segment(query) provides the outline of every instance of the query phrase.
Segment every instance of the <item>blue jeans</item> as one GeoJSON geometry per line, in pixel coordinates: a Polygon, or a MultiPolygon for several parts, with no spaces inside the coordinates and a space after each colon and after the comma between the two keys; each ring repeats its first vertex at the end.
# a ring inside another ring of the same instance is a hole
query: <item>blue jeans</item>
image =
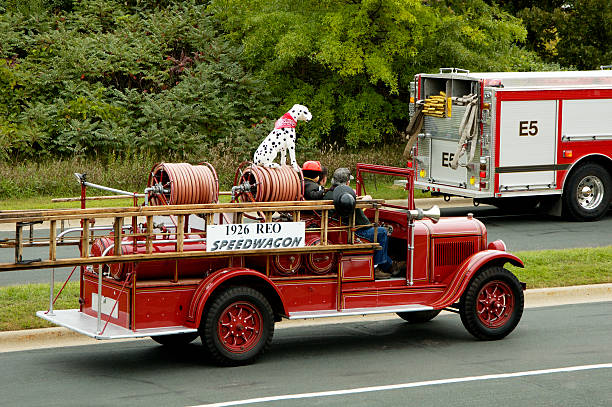
{"type": "MultiPolygon", "coordinates": [[[[383,248],[374,252],[374,264],[380,267],[378,268],[384,272],[389,272],[391,268],[392,264],[392,259],[387,255],[388,249],[388,240],[387,229],[378,226],[377,242],[383,248]]],[[[373,243],[374,237],[374,227],[370,227],[368,228],[360,229],[356,231],[356,235],[373,243]]]]}

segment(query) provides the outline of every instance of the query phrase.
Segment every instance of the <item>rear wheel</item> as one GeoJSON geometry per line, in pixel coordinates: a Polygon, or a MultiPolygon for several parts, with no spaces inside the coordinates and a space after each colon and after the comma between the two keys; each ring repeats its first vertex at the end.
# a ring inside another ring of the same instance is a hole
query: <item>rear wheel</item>
{"type": "Polygon", "coordinates": [[[248,287],[233,287],[226,290],[214,299],[203,320],[200,330],[202,341],[209,351],[213,359],[221,365],[241,365],[251,363],[261,355],[270,346],[274,330],[274,316],[273,311],[268,301],[260,292],[248,287]]]}
{"type": "Polygon", "coordinates": [[[397,315],[406,321],[410,323],[424,323],[429,321],[436,317],[442,310],[431,310],[429,311],[403,312],[397,313],[397,315]]]}
{"type": "Polygon", "coordinates": [[[492,266],[477,274],[469,284],[460,301],[460,314],[463,325],[476,338],[486,340],[495,340],[503,338],[513,331],[519,322],[523,312],[524,302],[524,295],[519,281],[512,273],[502,267],[492,266]]]}
{"type": "Polygon", "coordinates": [[[156,336],[152,336],[151,339],[160,344],[166,346],[177,346],[189,344],[200,335],[196,332],[192,333],[187,333],[166,335],[156,336]]]}
{"type": "Polygon", "coordinates": [[[610,174],[602,167],[596,164],[585,164],[572,173],[566,183],[563,195],[564,208],[569,216],[577,220],[593,221],[603,217],[609,208],[612,191],[612,180],[610,174]]]}

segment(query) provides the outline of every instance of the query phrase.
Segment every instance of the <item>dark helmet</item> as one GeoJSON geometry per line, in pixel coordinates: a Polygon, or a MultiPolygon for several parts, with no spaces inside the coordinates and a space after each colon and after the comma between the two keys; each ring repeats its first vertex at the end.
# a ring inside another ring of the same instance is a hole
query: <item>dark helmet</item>
{"type": "Polygon", "coordinates": [[[339,185],[334,189],[333,194],[333,199],[334,207],[338,215],[343,216],[347,216],[352,214],[355,208],[356,204],[356,195],[354,191],[350,186],[346,185],[339,185]]]}

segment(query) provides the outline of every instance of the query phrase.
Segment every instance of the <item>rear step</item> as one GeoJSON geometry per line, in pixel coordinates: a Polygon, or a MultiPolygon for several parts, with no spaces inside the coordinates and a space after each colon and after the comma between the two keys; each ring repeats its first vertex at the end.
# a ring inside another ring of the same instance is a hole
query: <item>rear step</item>
{"type": "MultiPolygon", "coordinates": [[[[53,315],[48,314],[47,311],[38,311],[35,315],[54,324],[65,327],[71,330],[96,339],[113,339],[134,338],[173,334],[192,333],[197,332],[197,330],[183,326],[179,326],[159,328],[140,329],[135,331],[110,323],[102,333],[97,333],[97,317],[93,317],[85,314],[77,309],[69,310],[55,310],[53,315]]],[[[102,328],[106,322],[102,320],[102,328]]]]}

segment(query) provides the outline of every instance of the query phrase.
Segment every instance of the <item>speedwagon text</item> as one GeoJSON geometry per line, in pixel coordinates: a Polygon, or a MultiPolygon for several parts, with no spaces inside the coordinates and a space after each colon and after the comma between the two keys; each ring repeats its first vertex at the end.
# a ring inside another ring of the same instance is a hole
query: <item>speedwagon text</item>
{"type": "Polygon", "coordinates": [[[207,227],[207,241],[206,248],[207,252],[212,252],[238,250],[277,249],[303,247],[305,246],[305,222],[289,222],[285,223],[277,222],[269,223],[238,224],[216,225],[211,225],[207,227]]]}

